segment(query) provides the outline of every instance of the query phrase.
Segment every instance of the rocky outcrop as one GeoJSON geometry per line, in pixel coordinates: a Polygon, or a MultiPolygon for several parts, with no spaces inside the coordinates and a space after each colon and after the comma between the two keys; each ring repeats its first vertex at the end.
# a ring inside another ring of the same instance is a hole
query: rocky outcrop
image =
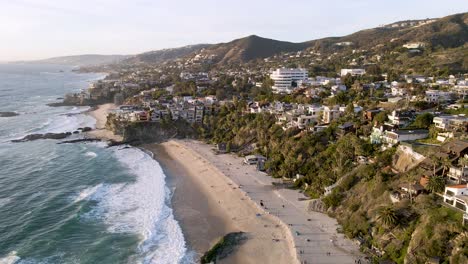
{"type": "Polygon", "coordinates": [[[83,132],[87,132],[92,130],[92,128],[90,127],[85,127],[83,128],[78,128],[78,130],[81,130],[83,132]]]}
{"type": "Polygon", "coordinates": [[[186,138],[196,138],[196,133],[195,129],[183,120],[155,122],[143,122],[139,123],[133,122],[123,122],[117,121],[110,116],[109,116],[105,127],[110,130],[115,134],[123,136],[123,142],[131,142],[135,145],[147,143],[157,143],[166,141],[175,138],[179,139],[186,138]]]}
{"type": "Polygon", "coordinates": [[[101,141],[101,139],[93,138],[80,138],[82,139],[78,139],[63,141],[56,144],[64,144],[73,143],[90,142],[94,142],[101,141]]]}
{"type": "Polygon", "coordinates": [[[62,133],[54,133],[36,134],[32,134],[28,135],[21,139],[16,140],[12,140],[12,142],[16,142],[16,143],[20,142],[24,142],[37,140],[42,139],[63,139],[73,134],[70,132],[64,132],[62,133]]]}
{"type": "Polygon", "coordinates": [[[310,211],[316,212],[325,213],[327,212],[327,208],[326,206],[321,199],[314,199],[309,202],[307,209],[310,213],[310,211]]]}
{"type": "Polygon", "coordinates": [[[18,116],[19,114],[15,112],[0,112],[0,117],[9,117],[18,116]]]}

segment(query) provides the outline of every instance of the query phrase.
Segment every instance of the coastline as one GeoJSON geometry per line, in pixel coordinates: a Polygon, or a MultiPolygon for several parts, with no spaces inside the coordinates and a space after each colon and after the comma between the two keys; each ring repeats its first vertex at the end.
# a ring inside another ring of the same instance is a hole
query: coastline
{"type": "Polygon", "coordinates": [[[171,141],[160,144],[148,144],[141,147],[152,152],[154,157],[171,176],[175,189],[172,201],[176,218],[179,222],[190,248],[196,251],[199,257],[208,250],[222,237],[228,233],[241,231],[247,233],[247,239],[228,256],[222,259],[222,263],[299,263],[294,252],[294,244],[291,234],[283,223],[276,217],[265,212],[228,178],[223,175],[218,169],[178,141],[171,141]]]}
{"type": "Polygon", "coordinates": [[[120,142],[124,139],[120,135],[116,135],[112,132],[106,129],[105,127],[107,119],[107,115],[110,110],[117,108],[115,104],[111,103],[99,105],[94,109],[85,113],[96,119],[96,125],[95,129],[86,133],[90,137],[109,141],[110,140],[116,142],[120,142]]]}
{"type": "MultiPolygon", "coordinates": [[[[172,140],[161,144],[145,144],[142,148],[153,153],[153,158],[159,162],[168,176],[168,185],[174,187],[172,205],[176,219],[180,224],[190,250],[196,251],[199,257],[208,250],[222,237],[228,233],[242,231],[247,233],[248,239],[231,254],[223,259],[223,263],[352,263],[363,257],[355,243],[337,232],[338,225],[336,220],[324,214],[307,211],[308,202],[301,200],[304,196],[296,190],[286,189],[276,189],[271,183],[280,181],[255,170],[254,166],[242,165],[242,159],[231,154],[215,155],[208,144],[191,140],[172,140]],[[260,205],[260,200],[264,200],[265,208],[260,205]]],[[[90,135],[104,140],[117,139],[113,133],[104,128],[107,112],[115,106],[107,103],[88,113],[97,119],[96,128],[90,135]]]]}
{"type": "MultiPolygon", "coordinates": [[[[168,177],[167,185],[174,188],[173,196],[171,201],[175,217],[181,227],[190,251],[195,251],[198,259],[227,233],[242,231],[247,233],[247,239],[225,258],[221,259],[223,263],[299,263],[294,252],[294,244],[290,233],[285,225],[275,217],[265,212],[249,198],[210,163],[200,159],[197,155],[175,141],[170,141],[162,144],[147,144],[140,147],[153,154],[153,158],[159,162],[168,177]]],[[[104,128],[108,111],[116,107],[112,104],[104,104],[87,113],[96,119],[96,130],[87,132],[90,137],[106,140],[117,140],[122,139],[104,128]]]]}

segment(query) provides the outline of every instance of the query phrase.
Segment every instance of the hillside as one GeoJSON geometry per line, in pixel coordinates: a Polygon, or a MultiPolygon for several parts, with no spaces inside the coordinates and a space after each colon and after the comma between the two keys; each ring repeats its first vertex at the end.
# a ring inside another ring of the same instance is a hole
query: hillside
{"type": "MultiPolygon", "coordinates": [[[[461,13],[438,19],[434,19],[427,23],[421,25],[400,27],[379,27],[360,31],[346,36],[340,37],[327,38],[311,41],[312,45],[316,48],[325,51],[337,50],[340,47],[334,44],[350,41],[353,48],[365,48],[369,49],[381,45],[388,45],[391,43],[405,44],[411,42],[424,42],[432,47],[453,48],[461,46],[468,42],[468,13],[461,13]]],[[[397,22],[393,24],[409,22],[397,22]]]]}
{"type": "Polygon", "coordinates": [[[65,56],[59,57],[55,57],[41,60],[29,61],[27,63],[50,64],[66,65],[77,66],[83,66],[100,65],[116,63],[120,62],[129,57],[125,55],[109,55],[87,54],[84,55],[65,56]]]}
{"type": "Polygon", "coordinates": [[[212,45],[210,44],[199,44],[195,45],[191,45],[177,48],[165,49],[147,52],[133,56],[123,61],[126,63],[134,64],[143,63],[148,63],[153,64],[162,63],[166,61],[179,59],[188,55],[192,53],[197,52],[212,45]]]}
{"type": "MultiPolygon", "coordinates": [[[[119,63],[126,64],[158,64],[170,61],[181,60],[196,63],[204,63],[210,65],[227,65],[250,62],[257,59],[272,58],[276,55],[300,51],[306,51],[302,54],[321,54],[314,64],[325,72],[336,72],[336,67],[361,66],[378,62],[370,58],[377,56],[383,58],[378,60],[380,66],[384,69],[391,68],[396,71],[405,72],[416,72],[430,74],[448,69],[452,72],[459,72],[468,71],[468,13],[461,13],[437,19],[415,20],[407,20],[359,31],[349,35],[338,37],[331,37],[299,43],[295,43],[264,38],[254,35],[224,43],[191,45],[178,48],[166,49],[147,52],[132,56],[110,55],[84,55],[53,58],[36,62],[44,63],[67,64],[83,66],[119,63]],[[422,43],[422,47],[418,50],[409,50],[402,47],[410,43],[422,43]],[[358,59],[357,64],[353,65],[348,65],[352,59],[358,59]],[[330,55],[335,59],[329,60],[330,55]]],[[[300,65],[312,65],[311,61],[288,57],[290,62],[300,65]]]]}
{"type": "Polygon", "coordinates": [[[301,43],[294,43],[264,38],[254,35],[252,35],[244,38],[237,39],[227,43],[222,43],[214,45],[204,50],[201,54],[204,56],[214,56],[216,62],[221,63],[227,63],[244,62],[256,59],[269,57],[282,52],[293,52],[303,50],[311,45],[307,42],[301,43]]]}

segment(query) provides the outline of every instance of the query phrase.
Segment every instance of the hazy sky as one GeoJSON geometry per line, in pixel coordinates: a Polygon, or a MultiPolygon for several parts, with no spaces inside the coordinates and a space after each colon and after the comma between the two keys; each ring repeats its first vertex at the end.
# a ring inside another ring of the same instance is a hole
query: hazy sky
{"type": "Polygon", "coordinates": [[[170,0],[36,0],[0,0],[0,61],[46,58],[48,57],[91,53],[106,54],[134,54],[151,50],[181,46],[190,44],[226,42],[233,39],[253,34],[265,37],[296,42],[304,41],[323,37],[344,35],[362,29],[406,19],[417,19],[442,16],[468,11],[468,0],[282,0],[170,0]]]}

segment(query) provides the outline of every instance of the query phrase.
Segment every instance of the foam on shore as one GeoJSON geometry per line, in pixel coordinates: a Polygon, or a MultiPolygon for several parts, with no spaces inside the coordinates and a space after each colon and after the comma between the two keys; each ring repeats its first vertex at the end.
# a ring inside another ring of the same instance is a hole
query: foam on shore
{"type": "Polygon", "coordinates": [[[173,211],[169,206],[170,202],[170,191],[166,186],[164,173],[158,162],[153,159],[143,151],[136,148],[113,148],[115,157],[135,176],[136,181],[124,184],[103,184],[88,188],[82,191],[76,200],[85,199],[99,201],[96,209],[92,211],[92,215],[103,220],[108,226],[109,232],[138,234],[141,238],[138,248],[140,263],[171,263],[192,262],[186,258],[187,250],[185,242],[180,226],[174,218],[173,211]]]}

